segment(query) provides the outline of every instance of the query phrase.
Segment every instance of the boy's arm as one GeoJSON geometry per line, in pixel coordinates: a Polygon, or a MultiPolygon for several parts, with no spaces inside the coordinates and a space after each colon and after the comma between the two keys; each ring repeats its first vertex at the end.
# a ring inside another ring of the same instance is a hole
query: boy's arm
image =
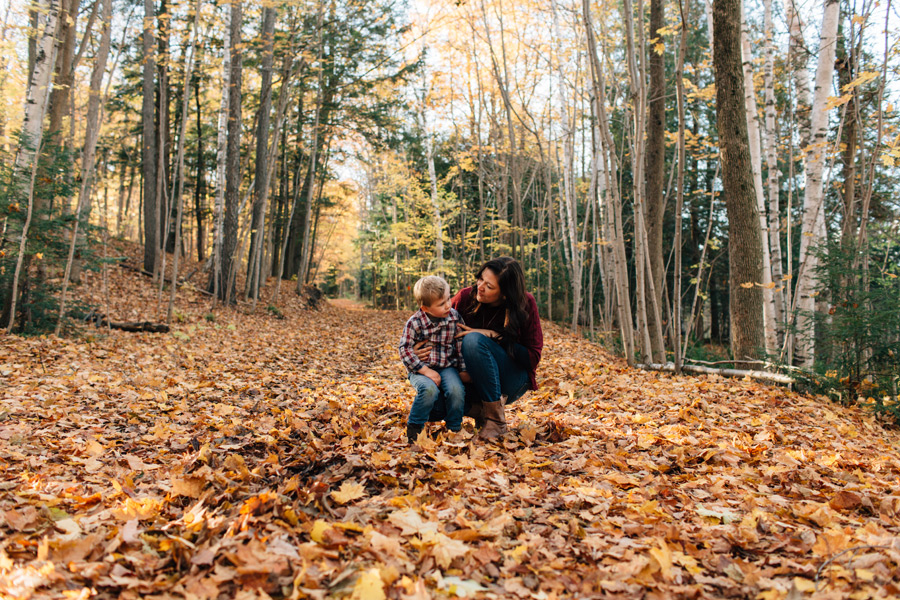
{"type": "Polygon", "coordinates": [[[411,372],[417,372],[426,365],[416,356],[414,349],[416,329],[411,318],[405,325],[398,348],[401,360],[406,367],[411,372]]]}

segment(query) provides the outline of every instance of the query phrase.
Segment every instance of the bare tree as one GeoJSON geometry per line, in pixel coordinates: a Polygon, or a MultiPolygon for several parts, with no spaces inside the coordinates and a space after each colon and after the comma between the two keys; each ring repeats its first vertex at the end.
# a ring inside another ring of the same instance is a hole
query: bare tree
{"type": "Polygon", "coordinates": [[[142,40],[143,54],[142,103],[142,156],[144,247],[143,269],[152,273],[156,271],[160,241],[157,213],[158,199],[157,188],[158,172],[158,154],[155,123],[156,63],[156,43],[153,26],[155,19],[154,0],[144,0],[143,38],[142,40]]]}
{"type": "Polygon", "coordinates": [[[255,196],[252,211],[250,246],[246,287],[246,298],[258,298],[260,283],[263,278],[260,271],[265,225],[265,218],[269,186],[269,159],[268,150],[272,88],[272,73],[274,49],[274,32],[276,13],[275,7],[267,5],[263,7],[261,34],[263,45],[263,51],[260,69],[261,73],[261,100],[258,114],[256,135],[255,196]]]}
{"type": "Polygon", "coordinates": [[[735,361],[757,358],[764,347],[764,335],[762,293],[759,283],[762,279],[762,244],[758,209],[754,192],[747,126],[741,58],[741,0],[713,0],[714,46],[714,59],[716,90],[716,108],[720,149],[722,157],[722,180],[728,218],[730,287],[731,344],[735,361]]]}
{"type": "Polygon", "coordinates": [[[819,46],[819,59],[816,72],[814,97],[810,117],[810,142],[806,150],[806,184],[803,203],[802,234],[800,239],[799,270],[796,281],[797,315],[798,336],[796,345],[797,359],[802,366],[809,368],[814,364],[815,352],[815,335],[812,315],[815,310],[815,290],[814,279],[818,263],[817,246],[823,242],[825,229],[823,172],[828,145],[828,97],[831,93],[836,49],[836,40],[840,3],[836,0],[826,0],[819,46]]]}

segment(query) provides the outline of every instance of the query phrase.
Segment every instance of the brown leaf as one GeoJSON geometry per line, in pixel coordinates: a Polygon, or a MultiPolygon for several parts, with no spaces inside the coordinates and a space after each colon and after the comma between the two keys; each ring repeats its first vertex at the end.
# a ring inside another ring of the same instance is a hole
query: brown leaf
{"type": "Polygon", "coordinates": [[[862,502],[861,496],[853,492],[845,490],[842,490],[833,497],[829,503],[830,507],[836,510],[851,510],[860,506],[862,502]]]}

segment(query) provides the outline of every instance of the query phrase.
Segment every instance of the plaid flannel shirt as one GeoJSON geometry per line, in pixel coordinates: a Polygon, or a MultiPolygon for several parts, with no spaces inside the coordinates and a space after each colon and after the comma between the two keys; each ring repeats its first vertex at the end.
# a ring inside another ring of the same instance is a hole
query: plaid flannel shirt
{"type": "Polygon", "coordinates": [[[448,317],[434,322],[423,310],[419,309],[407,322],[404,328],[399,345],[399,352],[401,360],[410,372],[417,372],[424,366],[435,368],[456,367],[458,371],[465,371],[465,365],[462,355],[462,338],[454,338],[458,332],[458,324],[463,323],[460,315],[455,309],[451,309],[448,317]],[[414,345],[424,339],[431,343],[432,347],[427,361],[421,361],[415,354],[414,345]]]}

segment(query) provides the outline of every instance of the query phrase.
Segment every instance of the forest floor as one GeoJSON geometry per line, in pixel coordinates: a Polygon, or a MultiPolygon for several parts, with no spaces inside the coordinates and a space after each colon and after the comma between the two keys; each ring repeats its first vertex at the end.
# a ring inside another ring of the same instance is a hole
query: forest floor
{"type": "MultiPolygon", "coordinates": [[[[900,592],[900,438],[865,412],[755,383],[712,376],[686,377],[633,370],[598,347],[548,323],[538,389],[507,409],[512,432],[500,443],[448,442],[435,426],[432,441],[412,448],[405,441],[404,422],[413,394],[394,349],[407,313],[369,310],[347,301],[304,310],[290,286],[283,286],[278,316],[264,301],[251,313],[249,304],[210,313],[209,297],[180,289],[177,322],[169,334],[126,333],[87,326],[66,339],[0,337],[0,598],[297,598],[418,599],[462,596],[516,598],[895,598],[900,592]]],[[[157,315],[156,293],[146,276],[115,267],[109,275],[109,312],[115,320],[150,320],[157,315]]],[[[88,304],[107,306],[99,274],[89,274],[76,293],[88,304]]]]}

